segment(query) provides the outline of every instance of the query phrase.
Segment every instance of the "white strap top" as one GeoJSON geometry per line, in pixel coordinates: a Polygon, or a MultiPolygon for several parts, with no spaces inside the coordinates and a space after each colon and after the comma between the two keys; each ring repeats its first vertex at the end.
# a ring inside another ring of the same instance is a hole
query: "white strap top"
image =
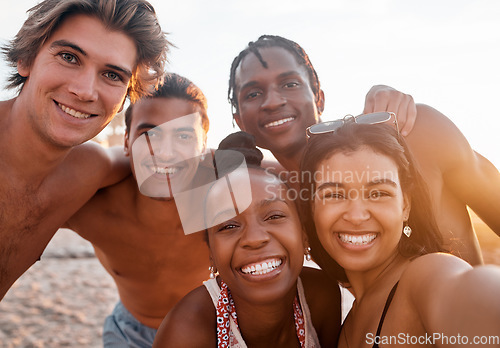
{"type": "MultiPolygon", "coordinates": [[[[313,326],[308,305],[306,300],[302,283],[300,278],[298,278],[297,287],[300,305],[303,313],[305,324],[305,348],[319,348],[320,346],[316,332],[313,326]]],[[[242,337],[240,332],[235,323],[232,317],[230,317],[230,346],[233,348],[248,348],[242,337]]],[[[216,279],[210,279],[203,282],[212,299],[215,308],[217,308],[218,298],[221,291],[216,279]]]]}

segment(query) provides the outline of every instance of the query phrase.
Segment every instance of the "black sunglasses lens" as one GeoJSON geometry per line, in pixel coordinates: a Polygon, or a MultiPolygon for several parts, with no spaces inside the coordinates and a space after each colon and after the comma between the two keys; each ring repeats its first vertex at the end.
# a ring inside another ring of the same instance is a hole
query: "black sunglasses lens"
{"type": "Polygon", "coordinates": [[[334,121],[330,121],[316,124],[310,127],[309,132],[312,134],[320,134],[334,131],[343,125],[343,121],[341,120],[336,120],[334,121]]]}
{"type": "Polygon", "coordinates": [[[361,115],[356,118],[356,123],[361,124],[372,124],[381,123],[389,120],[391,116],[392,115],[388,112],[376,112],[378,113],[373,113],[361,115]]]}

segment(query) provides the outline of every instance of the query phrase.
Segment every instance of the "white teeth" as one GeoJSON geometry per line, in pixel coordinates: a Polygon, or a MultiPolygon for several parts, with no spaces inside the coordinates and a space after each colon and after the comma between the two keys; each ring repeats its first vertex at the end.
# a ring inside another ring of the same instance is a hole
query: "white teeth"
{"type": "Polygon", "coordinates": [[[241,270],[244,274],[261,275],[269,273],[278,267],[282,264],[282,260],[280,259],[275,259],[273,260],[265,261],[261,263],[249,265],[246,266],[241,268],[241,270]]]}
{"type": "Polygon", "coordinates": [[[283,119],[271,122],[264,125],[265,128],[267,128],[281,125],[288,122],[292,121],[295,118],[291,117],[288,117],[283,119]]]}
{"type": "Polygon", "coordinates": [[[166,175],[167,174],[172,175],[176,173],[179,169],[176,167],[155,167],[153,168],[155,173],[158,174],[166,175]]]}
{"type": "Polygon", "coordinates": [[[86,119],[90,117],[92,115],[84,113],[83,113],[70,108],[58,103],[58,105],[63,111],[72,116],[79,119],[86,119]]]}
{"type": "Polygon", "coordinates": [[[373,233],[361,235],[355,235],[349,234],[339,233],[339,237],[342,242],[345,243],[356,245],[364,245],[369,243],[373,241],[377,236],[377,234],[373,233]]]}

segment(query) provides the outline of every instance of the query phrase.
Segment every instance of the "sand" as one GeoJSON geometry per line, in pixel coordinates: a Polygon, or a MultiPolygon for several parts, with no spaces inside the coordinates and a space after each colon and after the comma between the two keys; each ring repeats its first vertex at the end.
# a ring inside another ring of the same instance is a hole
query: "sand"
{"type": "MultiPolygon", "coordinates": [[[[0,348],[27,347],[45,347],[49,348],[66,347],[82,348],[93,347],[102,347],[102,325],[105,317],[110,313],[118,298],[113,280],[104,270],[95,257],[90,244],[69,230],[59,230],[42,256],[42,260],[29,269],[14,285],[0,303],[0,348]]],[[[485,262],[500,265],[500,238],[475,218],[475,226],[483,250],[485,262]]]]}
{"type": "Polygon", "coordinates": [[[0,304],[0,348],[21,347],[102,347],[102,327],[104,319],[112,310],[118,298],[117,292],[112,278],[108,275],[95,257],[92,246],[70,230],[59,230],[46,249],[41,260],[33,266],[14,284],[0,304]]]}

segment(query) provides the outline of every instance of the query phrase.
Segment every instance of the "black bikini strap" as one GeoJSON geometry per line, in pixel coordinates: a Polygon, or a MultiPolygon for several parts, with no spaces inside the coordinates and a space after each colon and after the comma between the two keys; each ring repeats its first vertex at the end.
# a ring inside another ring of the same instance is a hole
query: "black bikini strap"
{"type": "Polygon", "coordinates": [[[398,285],[399,281],[393,286],[393,287],[391,291],[388,296],[383,312],[377,329],[376,337],[379,337],[384,320],[389,307],[391,303],[398,285]]]}

